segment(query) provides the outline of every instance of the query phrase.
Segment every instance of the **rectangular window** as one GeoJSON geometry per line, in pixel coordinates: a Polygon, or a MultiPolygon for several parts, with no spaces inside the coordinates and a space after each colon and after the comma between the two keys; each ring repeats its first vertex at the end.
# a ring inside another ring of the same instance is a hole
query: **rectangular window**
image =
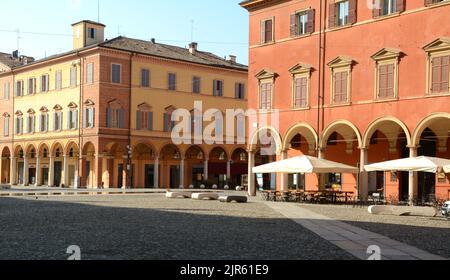
{"type": "Polygon", "coordinates": [[[16,118],[16,133],[17,135],[21,135],[23,132],[23,116],[22,118],[21,116],[16,118]]]}
{"type": "Polygon", "coordinates": [[[170,113],[164,113],[164,132],[171,132],[175,125],[175,123],[176,122],[172,121],[172,114],[170,113]]]}
{"type": "Polygon", "coordinates": [[[89,63],[88,65],[87,63],[86,78],[87,84],[93,84],[94,82],[94,65],[93,63],[89,63]]]}
{"type": "Polygon", "coordinates": [[[4,84],[4,89],[3,94],[4,100],[9,100],[10,98],[10,83],[8,82],[4,84]]]}
{"type": "Polygon", "coordinates": [[[390,64],[386,65],[380,65],[379,68],[379,87],[378,98],[382,99],[389,98],[393,98],[394,96],[394,87],[395,71],[394,73],[395,68],[394,64],[390,64]]]}
{"type": "Polygon", "coordinates": [[[296,78],[294,88],[295,92],[294,101],[294,108],[304,108],[309,105],[308,104],[308,78],[306,77],[302,77],[300,78],[296,78]]]}
{"type": "Polygon", "coordinates": [[[54,125],[54,131],[57,132],[61,131],[62,129],[62,112],[55,112],[54,115],[54,122],[53,127],[54,125]]]}
{"type": "Polygon", "coordinates": [[[55,74],[55,90],[61,90],[62,88],[62,71],[57,71],[55,74]]]}
{"type": "Polygon", "coordinates": [[[176,89],[176,74],[174,73],[169,73],[168,76],[168,89],[171,91],[175,91],[176,89]]]}
{"type": "Polygon", "coordinates": [[[70,70],[70,87],[73,88],[77,86],[77,68],[76,66],[72,66],[70,70]]]}
{"type": "Polygon", "coordinates": [[[47,74],[41,76],[41,93],[48,92],[49,90],[49,75],[47,74]]]}
{"type": "Polygon", "coordinates": [[[153,112],[143,111],[137,111],[137,113],[136,126],[137,130],[153,130],[153,112]]]}
{"type": "Polygon", "coordinates": [[[78,112],[77,110],[73,110],[68,112],[67,127],[70,130],[77,129],[78,127],[78,112]]]}
{"type": "Polygon", "coordinates": [[[290,22],[290,33],[291,37],[299,36],[312,33],[315,31],[315,11],[314,9],[310,9],[310,10],[299,12],[291,15],[290,22]]]}
{"type": "Polygon", "coordinates": [[[196,76],[194,76],[193,79],[193,93],[200,94],[201,90],[201,78],[196,76]]]}
{"type": "Polygon", "coordinates": [[[147,69],[142,69],[141,72],[141,87],[146,87],[146,88],[150,87],[150,71],[147,69]]]}
{"type": "Polygon", "coordinates": [[[440,93],[449,92],[449,68],[450,56],[442,56],[433,58],[431,62],[432,63],[431,68],[431,93],[440,93]]]}
{"type": "Polygon", "coordinates": [[[262,83],[260,87],[260,109],[270,109],[272,105],[271,102],[272,88],[272,84],[270,83],[262,83]]]}
{"type": "Polygon", "coordinates": [[[16,82],[16,96],[21,97],[19,96],[23,96],[24,88],[24,82],[21,80],[20,80],[16,82]]]}
{"type": "Polygon", "coordinates": [[[4,137],[8,137],[9,135],[9,123],[10,119],[9,117],[5,117],[4,120],[4,126],[3,124],[4,132],[3,130],[4,134],[4,137]]]}
{"type": "Polygon", "coordinates": [[[343,26],[349,23],[349,1],[342,1],[337,4],[338,20],[337,26],[343,26]]]}
{"type": "Polygon", "coordinates": [[[122,108],[114,109],[110,107],[108,107],[107,112],[107,127],[110,128],[117,128],[121,129],[125,128],[125,112],[122,108]]]}
{"type": "Polygon", "coordinates": [[[219,96],[219,97],[223,96],[223,81],[218,80],[214,80],[213,83],[213,95],[215,96],[219,96]]]}
{"type": "Polygon", "coordinates": [[[263,44],[273,42],[274,38],[273,37],[274,32],[273,31],[273,19],[269,19],[261,22],[261,43],[263,44]]]}
{"type": "Polygon", "coordinates": [[[384,15],[388,15],[396,12],[397,0],[385,0],[383,1],[382,2],[382,14],[384,15]]]}
{"type": "Polygon", "coordinates": [[[27,89],[28,89],[27,92],[28,95],[32,95],[36,93],[36,79],[34,78],[30,78],[29,80],[28,78],[27,89]]]}
{"type": "Polygon", "coordinates": [[[91,107],[85,109],[84,122],[84,128],[93,128],[94,126],[95,112],[95,108],[91,107]]]}
{"type": "Polygon", "coordinates": [[[97,35],[97,30],[94,28],[88,28],[88,38],[92,39],[96,39],[97,35]]]}
{"type": "Polygon", "coordinates": [[[48,114],[41,114],[40,119],[40,132],[44,133],[48,131],[48,114]]]}
{"type": "Polygon", "coordinates": [[[349,102],[347,97],[348,93],[348,72],[344,71],[345,72],[338,72],[334,74],[333,79],[333,104],[337,104],[349,102]]]}
{"type": "Polygon", "coordinates": [[[236,83],[235,88],[235,98],[237,99],[241,99],[241,100],[245,99],[245,84],[243,83],[236,83]]]}
{"type": "Polygon", "coordinates": [[[28,115],[27,122],[27,131],[29,134],[33,134],[35,131],[35,117],[34,115],[30,115],[29,117],[28,115]]]}
{"type": "Polygon", "coordinates": [[[119,64],[112,64],[111,69],[112,74],[111,78],[111,82],[113,83],[120,84],[121,82],[121,65],[119,64]]]}

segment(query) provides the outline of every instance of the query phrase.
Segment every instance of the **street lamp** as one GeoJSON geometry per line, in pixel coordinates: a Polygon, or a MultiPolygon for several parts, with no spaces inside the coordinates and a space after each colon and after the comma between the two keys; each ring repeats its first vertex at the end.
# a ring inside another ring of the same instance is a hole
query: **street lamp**
{"type": "Polygon", "coordinates": [[[127,150],[127,160],[126,169],[127,183],[125,187],[126,188],[131,187],[131,183],[132,165],[132,147],[129,145],[128,144],[126,148],[127,150]]]}

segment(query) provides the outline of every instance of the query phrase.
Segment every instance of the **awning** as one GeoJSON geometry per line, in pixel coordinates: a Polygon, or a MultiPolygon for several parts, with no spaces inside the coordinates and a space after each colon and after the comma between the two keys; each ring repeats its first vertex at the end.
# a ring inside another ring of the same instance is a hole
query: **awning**
{"type": "Polygon", "coordinates": [[[418,172],[437,173],[443,170],[448,173],[450,173],[450,160],[439,158],[420,156],[422,157],[415,157],[383,162],[378,163],[365,166],[365,170],[369,172],[374,171],[397,171],[414,172],[418,172]]]}
{"type": "Polygon", "coordinates": [[[271,163],[253,168],[252,170],[254,174],[275,173],[295,174],[300,173],[319,173],[359,173],[358,168],[351,166],[339,163],[313,157],[309,156],[300,156],[285,160],[271,163]]]}

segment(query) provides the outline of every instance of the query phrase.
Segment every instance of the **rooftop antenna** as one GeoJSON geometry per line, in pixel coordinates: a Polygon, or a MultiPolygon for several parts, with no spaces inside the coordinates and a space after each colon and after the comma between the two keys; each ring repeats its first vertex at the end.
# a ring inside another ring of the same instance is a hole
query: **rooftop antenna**
{"type": "Polygon", "coordinates": [[[98,23],[100,23],[100,0],[98,0],[98,23]]]}
{"type": "Polygon", "coordinates": [[[193,20],[191,20],[191,42],[194,42],[194,27],[195,21],[193,20]]]}
{"type": "Polygon", "coordinates": [[[20,30],[18,29],[16,30],[17,36],[17,50],[19,54],[20,44],[20,39],[22,39],[22,37],[20,37],[20,30]]]}

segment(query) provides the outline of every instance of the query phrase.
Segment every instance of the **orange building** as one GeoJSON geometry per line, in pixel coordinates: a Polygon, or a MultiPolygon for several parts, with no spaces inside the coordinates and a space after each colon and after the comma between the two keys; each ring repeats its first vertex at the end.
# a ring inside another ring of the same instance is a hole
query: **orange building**
{"type": "MultiPolygon", "coordinates": [[[[306,0],[249,0],[241,3],[242,7],[248,10],[250,15],[249,108],[261,109],[280,109],[280,126],[278,130],[265,127],[258,129],[269,131],[277,144],[276,157],[259,156],[259,146],[253,135],[249,137],[250,167],[272,160],[302,154],[313,155],[360,167],[362,172],[359,176],[344,174],[330,174],[320,179],[316,176],[278,176],[277,180],[266,178],[264,188],[282,188],[301,186],[311,189],[323,188],[327,184],[339,183],[345,191],[353,191],[364,198],[370,193],[383,190],[387,199],[406,200],[414,198],[419,200],[448,199],[450,194],[450,178],[444,174],[402,173],[365,173],[364,168],[365,164],[419,155],[450,158],[449,140],[450,116],[449,62],[450,58],[450,0],[383,0],[379,1],[349,0],[330,0],[326,1],[306,0]]],[[[254,174],[249,174],[251,194],[256,192],[254,174]]]]}

